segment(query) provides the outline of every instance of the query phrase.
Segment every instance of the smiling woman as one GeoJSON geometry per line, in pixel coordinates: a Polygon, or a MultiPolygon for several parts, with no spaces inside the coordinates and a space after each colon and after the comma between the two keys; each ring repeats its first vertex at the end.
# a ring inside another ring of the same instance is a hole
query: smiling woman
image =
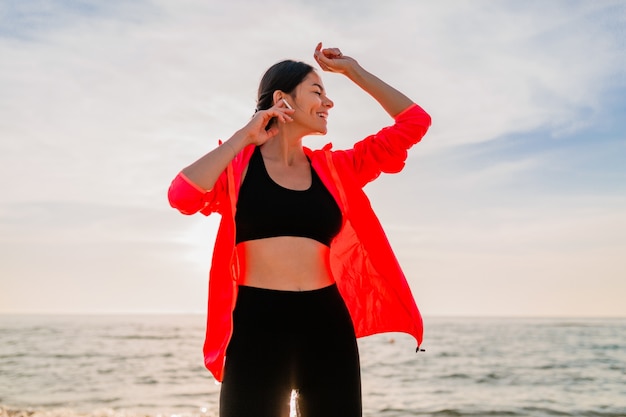
{"type": "Polygon", "coordinates": [[[172,183],[169,192],[170,204],[185,214],[219,212],[222,216],[213,256],[209,288],[209,307],[204,351],[206,367],[221,381],[220,417],[287,416],[297,408],[303,416],[356,417],[362,414],[360,368],[356,337],[391,331],[413,334],[419,347],[422,339],[422,320],[408,284],[361,187],[385,172],[399,172],[404,165],[408,149],[422,138],[431,124],[428,114],[404,95],[362,68],[353,58],[344,55],[337,48],[323,49],[319,43],[313,55],[323,70],[343,74],[376,99],[396,123],[364,139],[346,151],[331,151],[329,146],[314,152],[302,146],[304,136],[326,134],[328,113],[334,106],[317,71],[306,63],[288,60],[273,65],[264,75],[259,87],[256,113],[250,121],[222,145],[182,170],[172,183]]]}

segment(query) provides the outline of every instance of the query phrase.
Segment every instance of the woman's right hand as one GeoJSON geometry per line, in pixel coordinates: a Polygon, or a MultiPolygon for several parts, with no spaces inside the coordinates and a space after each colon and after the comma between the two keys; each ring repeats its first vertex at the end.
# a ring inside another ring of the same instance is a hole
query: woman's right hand
{"type": "Polygon", "coordinates": [[[279,123],[287,123],[293,121],[291,116],[295,111],[286,107],[282,100],[267,110],[258,111],[246,125],[225,142],[182,170],[185,175],[192,183],[205,190],[211,190],[219,177],[236,155],[247,145],[253,144],[259,146],[277,134],[279,130],[275,123],[269,130],[264,129],[272,118],[277,118],[279,123]]]}
{"type": "Polygon", "coordinates": [[[281,99],[277,104],[266,110],[257,111],[251,119],[239,132],[244,135],[247,139],[248,144],[261,145],[274,136],[279,132],[279,128],[274,124],[270,129],[266,130],[266,126],[273,118],[277,118],[278,122],[287,123],[293,121],[292,114],[296,111],[286,107],[283,101],[281,99]]]}

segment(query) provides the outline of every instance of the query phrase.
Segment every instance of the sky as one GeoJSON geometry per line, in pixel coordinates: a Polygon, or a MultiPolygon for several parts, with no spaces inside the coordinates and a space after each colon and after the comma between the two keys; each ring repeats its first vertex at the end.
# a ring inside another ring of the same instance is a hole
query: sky
{"type": "MultiPolygon", "coordinates": [[[[306,2],[301,0],[242,1],[142,0],[0,0],[0,313],[204,313],[206,306],[208,269],[219,216],[184,216],[168,206],[166,191],[177,172],[241,128],[254,112],[257,85],[263,72],[274,63],[289,58],[314,63],[312,56],[317,41],[340,49],[370,71],[408,95],[430,113],[434,123],[422,142],[412,148],[403,172],[382,176],[365,189],[384,227],[424,316],[626,316],[626,129],[626,1],[466,1],[364,0],[306,2]]],[[[339,150],[393,122],[373,99],[340,74],[321,74],[334,107],[330,113],[327,136],[305,138],[305,145],[315,148],[330,142],[339,150]]]]}

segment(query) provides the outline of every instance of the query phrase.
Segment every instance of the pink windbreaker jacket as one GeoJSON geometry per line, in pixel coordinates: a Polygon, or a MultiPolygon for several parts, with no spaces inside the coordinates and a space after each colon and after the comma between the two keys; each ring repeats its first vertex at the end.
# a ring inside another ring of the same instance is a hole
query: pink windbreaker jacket
{"type": "MultiPolygon", "coordinates": [[[[304,149],[313,167],[341,208],[343,219],[342,229],[332,242],[330,248],[331,268],[339,290],[348,308],[358,337],[385,332],[403,332],[412,335],[420,346],[423,333],[422,319],[408,284],[379,221],[362,189],[366,184],[379,176],[381,172],[396,173],[404,167],[408,149],[421,140],[431,124],[431,118],[420,106],[413,104],[395,117],[395,123],[358,142],[350,150],[332,151],[330,143],[320,150],[304,149]]],[[[205,365],[218,381],[222,381],[226,349],[232,333],[232,315],[237,295],[237,283],[239,276],[239,264],[235,247],[235,210],[243,173],[255,147],[251,145],[242,150],[232,161],[219,178],[212,190],[206,191],[194,184],[180,172],[172,182],[168,194],[171,206],[188,215],[200,212],[206,215],[216,212],[221,214],[209,278],[208,311],[204,355],[205,365]]]]}

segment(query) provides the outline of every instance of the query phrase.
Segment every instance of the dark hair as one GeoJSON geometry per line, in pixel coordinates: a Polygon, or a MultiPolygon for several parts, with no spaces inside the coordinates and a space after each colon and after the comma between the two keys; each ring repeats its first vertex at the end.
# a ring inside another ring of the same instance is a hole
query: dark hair
{"type": "MultiPolygon", "coordinates": [[[[314,69],[311,65],[303,62],[290,60],[284,60],[273,65],[266,71],[261,80],[258,90],[256,111],[269,109],[273,104],[273,94],[277,89],[287,94],[291,94],[295,89],[314,69]]],[[[273,118],[268,125],[268,127],[274,122],[273,118]]]]}

